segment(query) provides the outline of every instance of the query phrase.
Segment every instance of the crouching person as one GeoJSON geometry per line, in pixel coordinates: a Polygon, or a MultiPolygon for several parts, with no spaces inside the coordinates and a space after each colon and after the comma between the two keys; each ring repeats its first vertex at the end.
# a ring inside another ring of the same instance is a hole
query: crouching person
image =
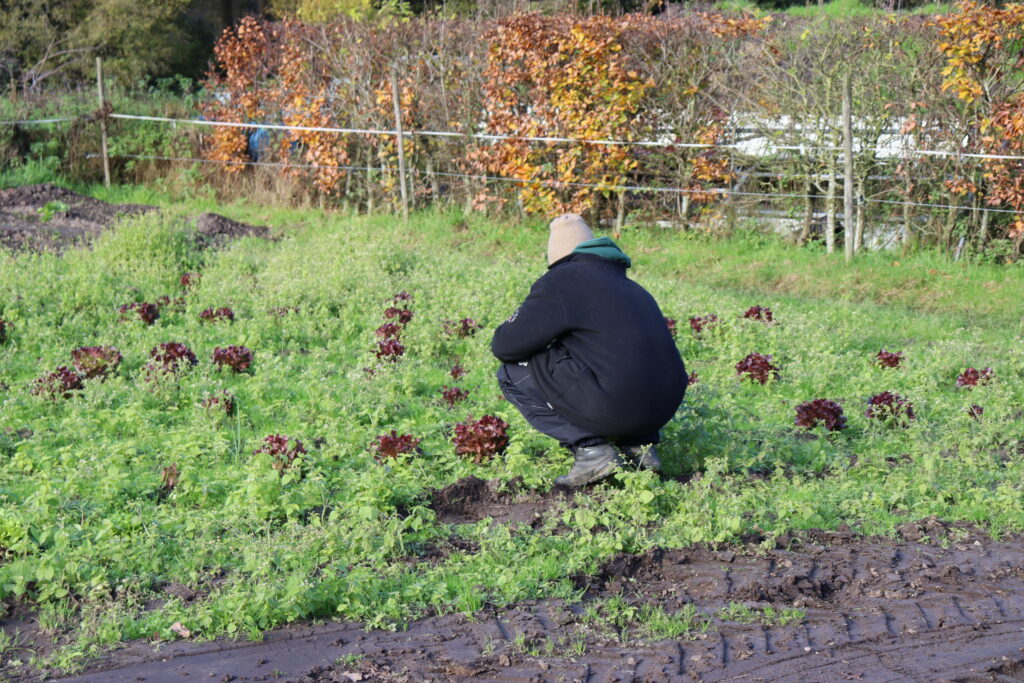
{"type": "Polygon", "coordinates": [[[645,289],[625,276],[632,261],[610,238],[595,238],[580,216],[566,213],[551,222],[547,255],[548,271],[534,283],[525,301],[494,333],[491,352],[504,363],[497,372],[501,391],[533,427],[571,449],[575,460],[570,472],[556,479],[556,484],[576,488],[609,476],[623,462],[618,453],[640,468],[659,470],[661,465],[654,446],[659,440],[659,430],[672,418],[682,401],[688,381],[684,365],[657,303],[645,289]]]}

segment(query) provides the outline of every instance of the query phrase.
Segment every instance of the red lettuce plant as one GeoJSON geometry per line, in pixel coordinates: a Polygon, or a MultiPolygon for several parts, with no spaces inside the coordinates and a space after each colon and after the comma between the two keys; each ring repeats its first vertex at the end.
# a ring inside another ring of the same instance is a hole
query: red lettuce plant
{"type": "Polygon", "coordinates": [[[403,328],[399,323],[388,322],[378,327],[375,333],[378,338],[383,339],[399,339],[403,328]]]}
{"type": "Polygon", "coordinates": [[[673,318],[665,317],[664,319],[670,333],[673,339],[676,339],[677,335],[677,320],[673,318]]]}
{"type": "Polygon", "coordinates": [[[226,391],[221,391],[220,394],[206,397],[199,404],[209,412],[222,411],[228,416],[234,415],[236,411],[236,399],[232,394],[226,391]]]}
{"type": "Polygon", "coordinates": [[[371,446],[374,450],[374,456],[377,461],[383,463],[387,458],[394,459],[400,455],[415,452],[421,440],[410,435],[406,434],[399,435],[395,430],[391,430],[389,434],[380,435],[375,438],[371,446]]]}
{"type": "Polygon", "coordinates": [[[10,322],[0,319],[0,344],[4,344],[8,338],[8,332],[9,328],[14,326],[10,322]]]}
{"type": "Polygon", "coordinates": [[[230,345],[226,347],[216,347],[211,358],[218,367],[218,369],[222,369],[226,366],[231,368],[236,373],[243,373],[250,369],[253,362],[253,352],[245,346],[240,346],[230,345]]]}
{"type": "Polygon", "coordinates": [[[865,413],[866,417],[884,422],[905,425],[909,421],[915,419],[914,409],[912,403],[899,395],[888,391],[885,391],[868,399],[868,407],[865,413]]]}
{"type": "Polygon", "coordinates": [[[847,423],[842,407],[835,401],[824,399],[816,399],[796,406],[796,412],[795,425],[808,429],[812,429],[820,424],[824,425],[828,431],[836,431],[844,429],[847,423]]]}
{"type": "Polygon", "coordinates": [[[760,306],[752,306],[741,316],[746,319],[752,319],[757,320],[766,324],[773,322],[773,313],[769,308],[760,306]]]}
{"type": "Polygon", "coordinates": [[[904,356],[903,352],[891,352],[881,349],[876,357],[880,367],[887,368],[896,368],[900,367],[904,356]]]}
{"type": "Polygon", "coordinates": [[[994,378],[994,372],[989,366],[979,371],[972,367],[963,371],[958,377],[956,381],[956,386],[961,388],[989,384],[994,378]]]}
{"type": "Polygon", "coordinates": [[[413,297],[411,294],[406,291],[401,291],[394,295],[391,301],[395,303],[408,302],[412,303],[413,297]]]}
{"type": "Polygon", "coordinates": [[[700,337],[704,330],[713,328],[718,324],[719,320],[716,314],[708,314],[704,316],[692,317],[688,320],[692,331],[695,336],[700,337]]]}
{"type": "Polygon", "coordinates": [[[146,367],[150,372],[159,371],[169,374],[173,374],[185,369],[189,366],[197,365],[197,358],[190,348],[181,343],[173,342],[160,343],[150,351],[151,362],[146,367]]]}
{"type": "Polygon", "coordinates": [[[765,355],[757,353],[752,353],[736,364],[736,373],[741,376],[745,374],[747,379],[764,384],[771,378],[777,379],[779,376],[778,369],[771,363],[772,355],[765,355]]]}
{"type": "Polygon", "coordinates": [[[116,369],[123,359],[122,355],[116,347],[110,346],[82,346],[71,351],[74,366],[85,379],[104,378],[111,372],[116,369]]]}
{"type": "Polygon", "coordinates": [[[697,371],[691,371],[688,376],[688,383],[687,381],[688,386],[693,385],[699,382],[699,377],[697,371]]]}
{"type": "Polygon", "coordinates": [[[159,308],[157,304],[145,302],[135,302],[122,305],[118,310],[121,316],[122,321],[128,321],[133,314],[147,325],[151,325],[160,317],[159,308]]]}
{"type": "Polygon", "coordinates": [[[980,419],[983,415],[984,409],[981,405],[973,404],[968,408],[967,412],[969,416],[975,419],[980,419]]]}
{"type": "Polygon", "coordinates": [[[397,319],[398,323],[403,326],[409,323],[413,317],[413,312],[406,308],[390,307],[384,311],[384,315],[385,319],[397,319]]]}
{"type": "Polygon", "coordinates": [[[465,422],[459,423],[455,426],[453,441],[457,455],[472,455],[475,463],[479,464],[484,458],[490,458],[503,452],[509,443],[509,438],[507,434],[508,424],[498,417],[491,415],[485,415],[479,420],[474,421],[470,415],[465,422]]]}
{"type": "Polygon", "coordinates": [[[291,313],[299,313],[299,307],[284,306],[282,307],[274,307],[270,309],[271,313],[279,317],[284,317],[291,313]]]}
{"type": "Polygon", "coordinates": [[[208,322],[215,322],[223,320],[227,320],[229,322],[234,322],[235,316],[232,309],[228,307],[222,307],[215,309],[213,307],[206,309],[200,313],[200,320],[208,322]]]}
{"type": "Polygon", "coordinates": [[[180,278],[179,282],[181,287],[186,290],[190,290],[199,284],[202,277],[201,273],[195,272],[185,272],[180,278]]]}
{"type": "Polygon", "coordinates": [[[377,342],[376,358],[396,363],[405,351],[405,347],[396,339],[385,339],[377,342]]]}
{"type": "Polygon", "coordinates": [[[461,402],[467,398],[469,394],[468,390],[457,387],[449,387],[445,384],[442,388],[441,392],[443,400],[452,408],[457,404],[461,402]]]}
{"type": "Polygon", "coordinates": [[[266,453],[274,457],[272,466],[282,476],[285,470],[291,467],[298,456],[307,453],[301,441],[296,439],[290,443],[289,437],[277,434],[273,434],[264,438],[262,447],[254,450],[254,454],[266,453]]]}
{"type": "Polygon", "coordinates": [[[444,333],[450,336],[455,336],[459,338],[466,338],[475,335],[478,330],[484,327],[472,318],[464,318],[457,321],[453,320],[445,320],[443,324],[443,329],[444,333]]]}
{"type": "Polygon", "coordinates": [[[451,369],[450,374],[453,379],[458,380],[465,376],[468,372],[459,364],[455,364],[451,369]]]}
{"type": "Polygon", "coordinates": [[[161,473],[162,482],[161,483],[161,489],[164,493],[168,493],[174,490],[179,482],[180,478],[180,473],[176,463],[172,463],[170,466],[162,468],[161,473]]]}
{"type": "Polygon", "coordinates": [[[180,297],[174,298],[173,299],[167,295],[162,295],[156,299],[156,303],[158,307],[163,308],[168,307],[175,311],[182,312],[186,307],[187,303],[185,299],[180,297]]]}
{"type": "Polygon", "coordinates": [[[54,401],[59,397],[67,399],[71,397],[74,392],[84,390],[83,378],[75,372],[65,366],[60,366],[54,371],[46,374],[36,379],[31,390],[31,394],[44,396],[54,401]]]}

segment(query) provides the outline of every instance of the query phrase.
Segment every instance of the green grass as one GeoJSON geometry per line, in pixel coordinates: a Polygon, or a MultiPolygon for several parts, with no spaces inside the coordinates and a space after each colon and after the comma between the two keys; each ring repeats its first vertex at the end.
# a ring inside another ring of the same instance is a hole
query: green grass
{"type": "MultiPolygon", "coordinates": [[[[634,257],[634,275],[680,323],[679,349],[699,378],[660,447],[671,479],[627,470],[547,516],[538,530],[480,523],[454,530],[480,547],[433,564],[410,561],[426,547],[451,535],[425,504],[427,491],[468,475],[524,481],[545,490],[570,459],[498,397],[488,331],[506,318],[543,270],[544,228],[434,212],[417,215],[407,230],[392,216],[361,217],[196,200],[182,207],[149,190],[118,188],[93,192],[104,199],[163,203],[167,213],[130,220],[88,249],[61,256],[0,254],[0,317],[14,324],[0,352],[0,474],[0,600],[32,610],[60,646],[49,659],[18,655],[35,665],[72,668],[118,641],[162,635],[178,620],[198,637],[249,636],[293,620],[346,618],[392,629],[431,610],[471,612],[485,605],[542,597],[578,598],[572,574],[589,574],[614,553],[713,541],[847,523],[864,533],[891,533],[896,524],[930,515],[976,523],[997,534],[1023,529],[1024,351],[1021,342],[1021,269],[961,265],[930,255],[868,255],[849,269],[837,258],[754,240],[704,241],[679,234],[627,229],[620,243],[634,257]],[[114,378],[89,382],[81,396],[53,402],[29,393],[35,377],[69,363],[73,347],[115,344],[126,358],[114,378]],[[244,240],[221,252],[196,252],[187,236],[187,215],[212,208],[239,219],[275,226],[287,237],[279,242],[244,240]],[[505,456],[478,466],[455,455],[447,434],[469,415],[495,414],[511,422],[511,444],[505,456]],[[374,357],[375,331],[391,296],[402,289],[415,295],[415,316],[402,338],[409,351],[396,365],[380,365],[374,357]],[[178,277],[193,269],[204,274],[183,312],[166,311],[153,327],[117,321],[119,304],[179,294],[178,277]],[[820,396],[841,401],[851,424],[843,434],[797,433],[793,425],[795,405],[820,396]],[[144,365],[154,344],[184,341],[200,361],[177,381],[147,382],[144,365]],[[864,418],[864,399],[886,389],[913,400],[919,417],[906,429],[887,428],[864,418]],[[303,440],[310,452],[282,479],[265,455],[252,452],[274,432],[303,440]],[[422,438],[422,453],[380,466],[369,452],[372,439],[393,429],[422,438]],[[753,351],[773,354],[782,376],[764,387],[736,380],[734,364],[753,351]],[[209,360],[214,347],[242,343],[256,352],[251,374],[219,373],[209,360]],[[467,369],[468,402],[451,411],[438,398],[456,360],[467,369]],[[967,366],[995,368],[996,382],[971,391],[955,388],[955,377],[967,366]],[[487,330],[463,341],[442,335],[443,320],[467,316],[481,321],[487,330]],[[222,390],[237,396],[239,413],[229,418],[201,407],[202,399],[222,390]],[[689,334],[687,317],[716,312],[723,324],[700,340],[689,334]],[[880,347],[906,352],[905,368],[885,371],[871,362],[880,347]],[[201,324],[200,310],[231,305],[238,319],[232,324],[201,324]],[[754,303],[772,307],[778,324],[767,326],[738,316],[754,303]],[[165,582],[181,582],[202,592],[188,604],[160,591],[165,582]],[[162,470],[175,463],[181,480],[171,493],[161,492],[162,470]],[[965,412],[973,402],[985,406],[984,419],[974,420],[965,412]],[[300,309],[282,318],[269,312],[282,305],[300,309]]],[[[646,614],[652,638],[694,628],[697,615],[660,615],[646,614]]]]}

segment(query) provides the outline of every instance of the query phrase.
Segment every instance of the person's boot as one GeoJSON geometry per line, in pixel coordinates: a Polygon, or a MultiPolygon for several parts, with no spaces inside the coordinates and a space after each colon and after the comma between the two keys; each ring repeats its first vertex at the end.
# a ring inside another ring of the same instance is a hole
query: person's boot
{"type": "Polygon", "coordinates": [[[661,470],[662,465],[655,448],[654,444],[646,444],[648,445],[635,446],[624,449],[623,453],[632,463],[640,469],[659,471],[661,470]]]}
{"type": "Polygon", "coordinates": [[[611,474],[622,463],[614,446],[608,443],[593,446],[573,448],[574,458],[574,464],[568,473],[556,478],[555,483],[557,485],[573,488],[577,488],[599,480],[611,474]]]}

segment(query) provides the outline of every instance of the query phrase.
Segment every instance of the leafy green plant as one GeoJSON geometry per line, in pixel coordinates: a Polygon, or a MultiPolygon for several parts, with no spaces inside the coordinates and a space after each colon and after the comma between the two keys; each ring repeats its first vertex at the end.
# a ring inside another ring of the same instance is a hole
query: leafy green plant
{"type": "Polygon", "coordinates": [[[70,206],[62,201],[52,199],[36,210],[42,222],[49,222],[56,216],[60,214],[65,214],[70,210],[70,206]]]}

